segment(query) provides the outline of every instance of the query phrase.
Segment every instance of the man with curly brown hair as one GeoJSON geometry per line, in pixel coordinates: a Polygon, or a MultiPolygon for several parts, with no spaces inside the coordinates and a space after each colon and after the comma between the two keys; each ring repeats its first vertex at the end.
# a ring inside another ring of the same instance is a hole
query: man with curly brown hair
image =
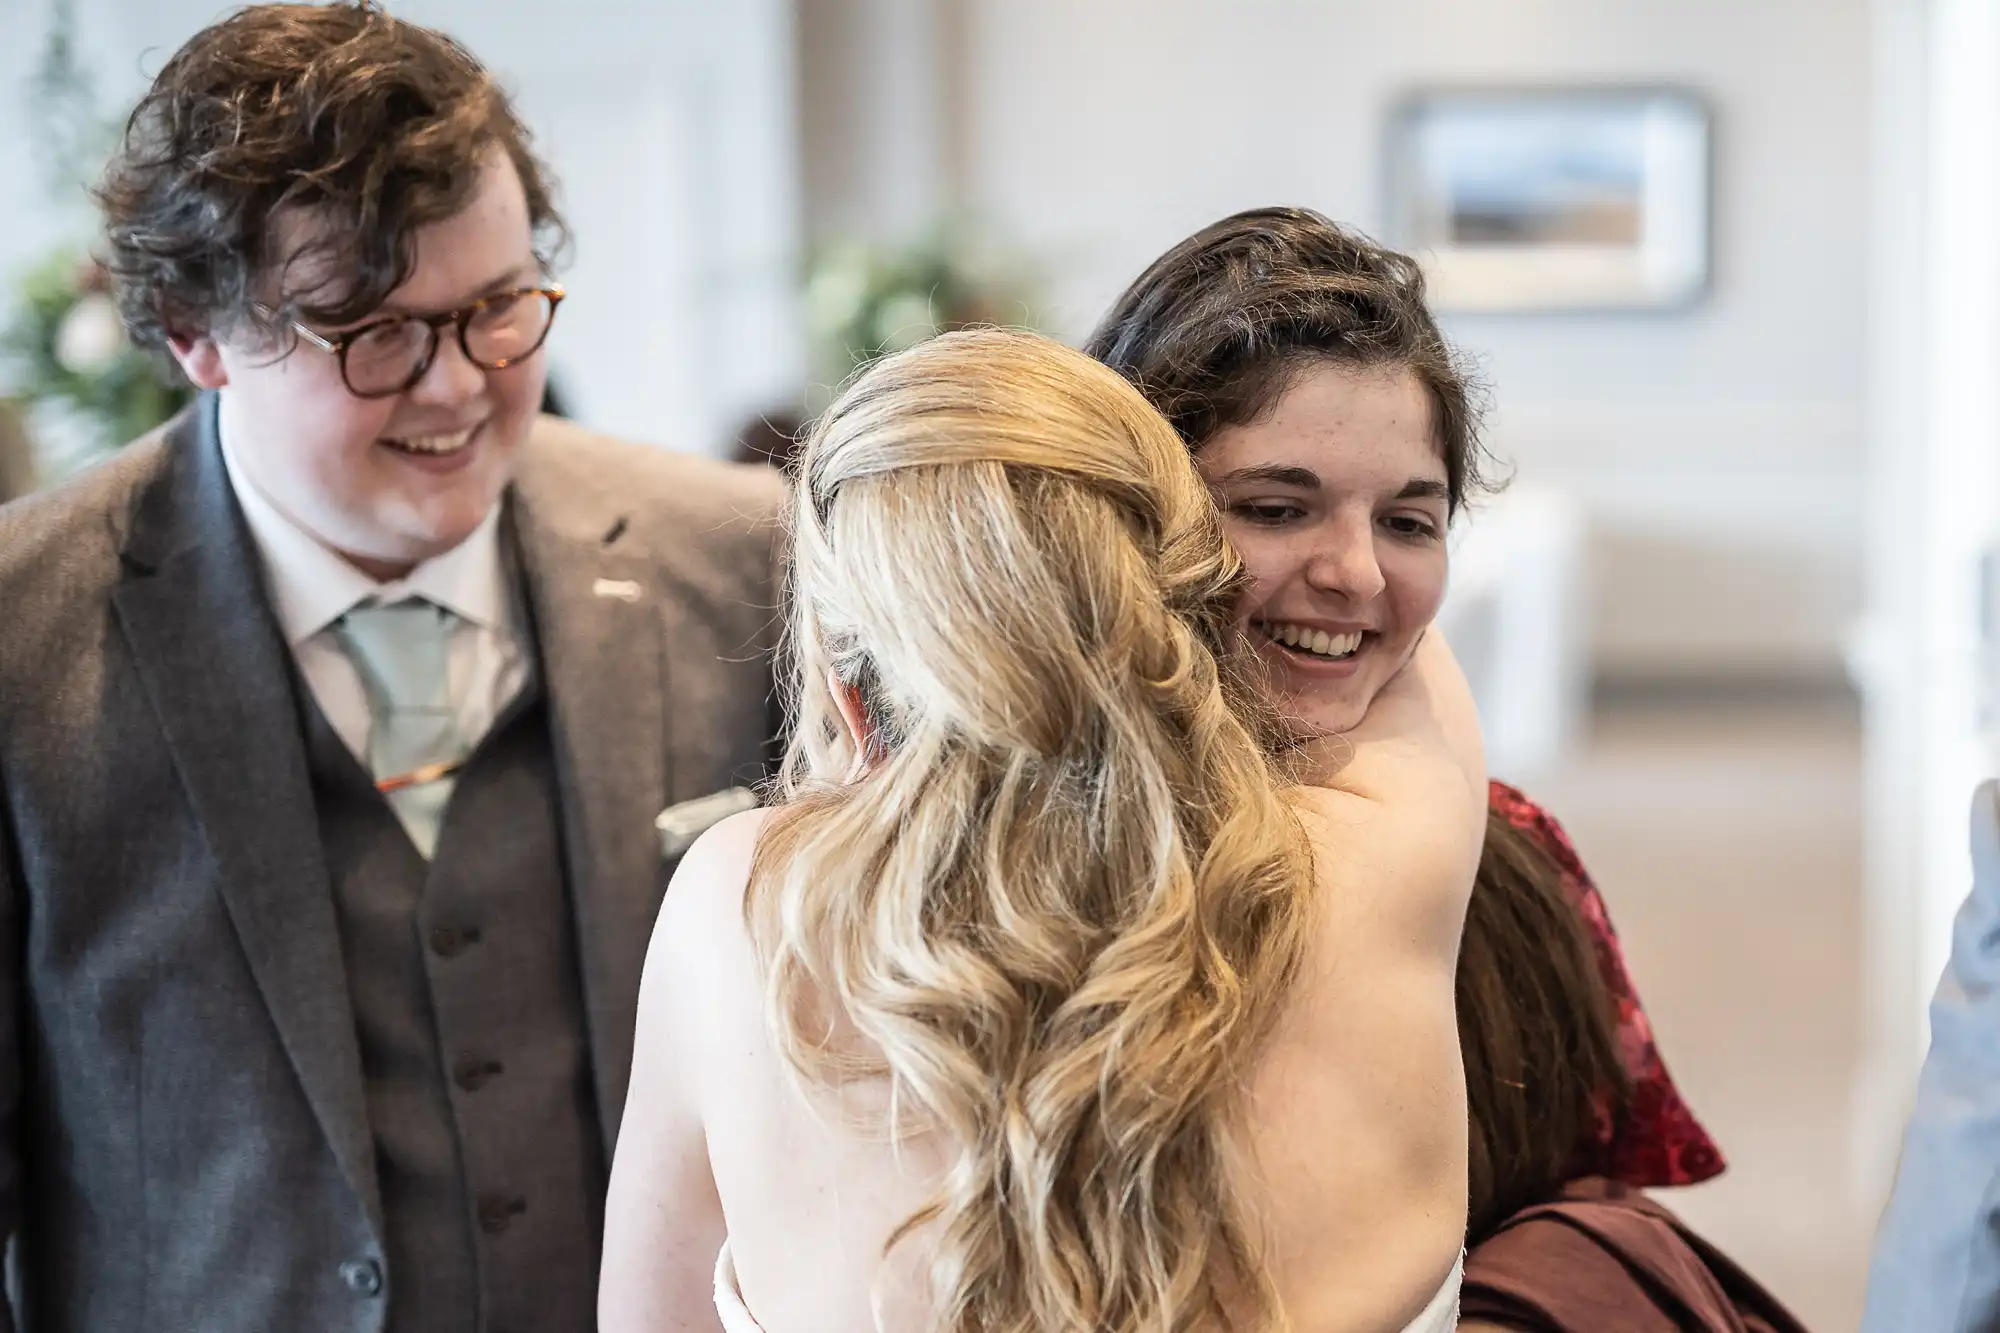
{"type": "Polygon", "coordinates": [[[67,486],[0,510],[0,1223],[16,1247],[18,1300],[0,1330],[261,1333],[282,1330],[565,1332],[592,1326],[603,1191],[628,1075],[639,974],[664,875],[654,815],[758,778],[771,740],[776,476],[608,440],[540,415],[545,346],[564,296],[549,268],[564,229],[522,123],[486,71],[451,39],[359,4],[254,6],[199,33],[168,61],[137,109],[101,188],[108,265],[132,336],[170,355],[202,393],[188,413],[67,486]]]}

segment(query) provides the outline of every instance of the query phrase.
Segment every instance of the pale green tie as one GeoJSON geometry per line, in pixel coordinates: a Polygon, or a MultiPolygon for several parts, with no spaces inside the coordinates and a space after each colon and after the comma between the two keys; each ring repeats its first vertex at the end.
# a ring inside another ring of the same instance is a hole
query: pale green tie
{"type": "Polygon", "coordinates": [[[431,777],[425,771],[459,764],[467,752],[449,690],[447,648],[457,616],[428,601],[412,599],[385,606],[366,604],[351,609],[336,625],[337,634],[361,675],[373,715],[367,758],[376,781],[399,783],[384,795],[421,854],[428,860],[433,854],[455,778],[448,771],[431,777]]]}

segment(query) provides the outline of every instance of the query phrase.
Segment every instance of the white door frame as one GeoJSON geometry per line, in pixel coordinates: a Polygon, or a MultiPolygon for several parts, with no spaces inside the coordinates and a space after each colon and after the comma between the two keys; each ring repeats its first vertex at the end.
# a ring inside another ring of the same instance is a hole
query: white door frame
{"type": "Polygon", "coordinates": [[[1924,1008],[1948,953],[1952,918],[1969,885],[1965,814],[1971,789],[2000,756],[1985,686],[1991,654],[1982,643],[1980,568],[2000,528],[2000,181],[2000,0],[1875,0],[1871,321],[1868,608],[1851,656],[1864,704],[1867,831],[1863,1061],[1854,1081],[1852,1178],[1856,1201],[1872,1210],[1884,1198],[1927,1037],[1924,1008]]]}

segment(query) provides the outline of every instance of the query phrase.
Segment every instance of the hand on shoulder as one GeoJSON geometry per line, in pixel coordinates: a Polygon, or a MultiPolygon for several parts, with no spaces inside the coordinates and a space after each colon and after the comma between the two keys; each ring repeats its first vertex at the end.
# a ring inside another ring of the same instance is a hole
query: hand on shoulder
{"type": "Polygon", "coordinates": [[[1343,765],[1297,793],[1297,804],[1321,856],[1321,872],[1335,902],[1388,929],[1395,938],[1419,941],[1427,954],[1454,957],[1486,830],[1487,782],[1477,715],[1467,683],[1443,637],[1434,630],[1427,634],[1402,671],[1378,694],[1360,725],[1344,737],[1353,752],[1343,765]]]}
{"type": "Polygon", "coordinates": [[[1408,807],[1431,817],[1462,818],[1468,827],[1483,831],[1488,779],[1477,712],[1467,682],[1443,636],[1434,629],[1422,638],[1411,658],[1374,699],[1359,726],[1322,743],[1326,760],[1306,780],[1328,792],[1396,807],[1408,807]]]}

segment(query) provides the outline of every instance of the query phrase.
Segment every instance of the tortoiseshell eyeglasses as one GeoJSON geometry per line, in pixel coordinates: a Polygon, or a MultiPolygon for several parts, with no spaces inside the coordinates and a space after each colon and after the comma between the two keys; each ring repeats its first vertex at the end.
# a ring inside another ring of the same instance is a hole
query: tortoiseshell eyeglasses
{"type": "Polygon", "coordinates": [[[433,365],[445,326],[454,326],[461,351],[471,363],[485,370],[502,370],[535,353],[545,341],[565,292],[560,286],[519,288],[490,295],[461,308],[432,315],[399,315],[378,319],[330,337],[295,322],[291,326],[302,338],[337,357],[346,388],[360,398],[392,397],[413,387],[433,365]]]}

